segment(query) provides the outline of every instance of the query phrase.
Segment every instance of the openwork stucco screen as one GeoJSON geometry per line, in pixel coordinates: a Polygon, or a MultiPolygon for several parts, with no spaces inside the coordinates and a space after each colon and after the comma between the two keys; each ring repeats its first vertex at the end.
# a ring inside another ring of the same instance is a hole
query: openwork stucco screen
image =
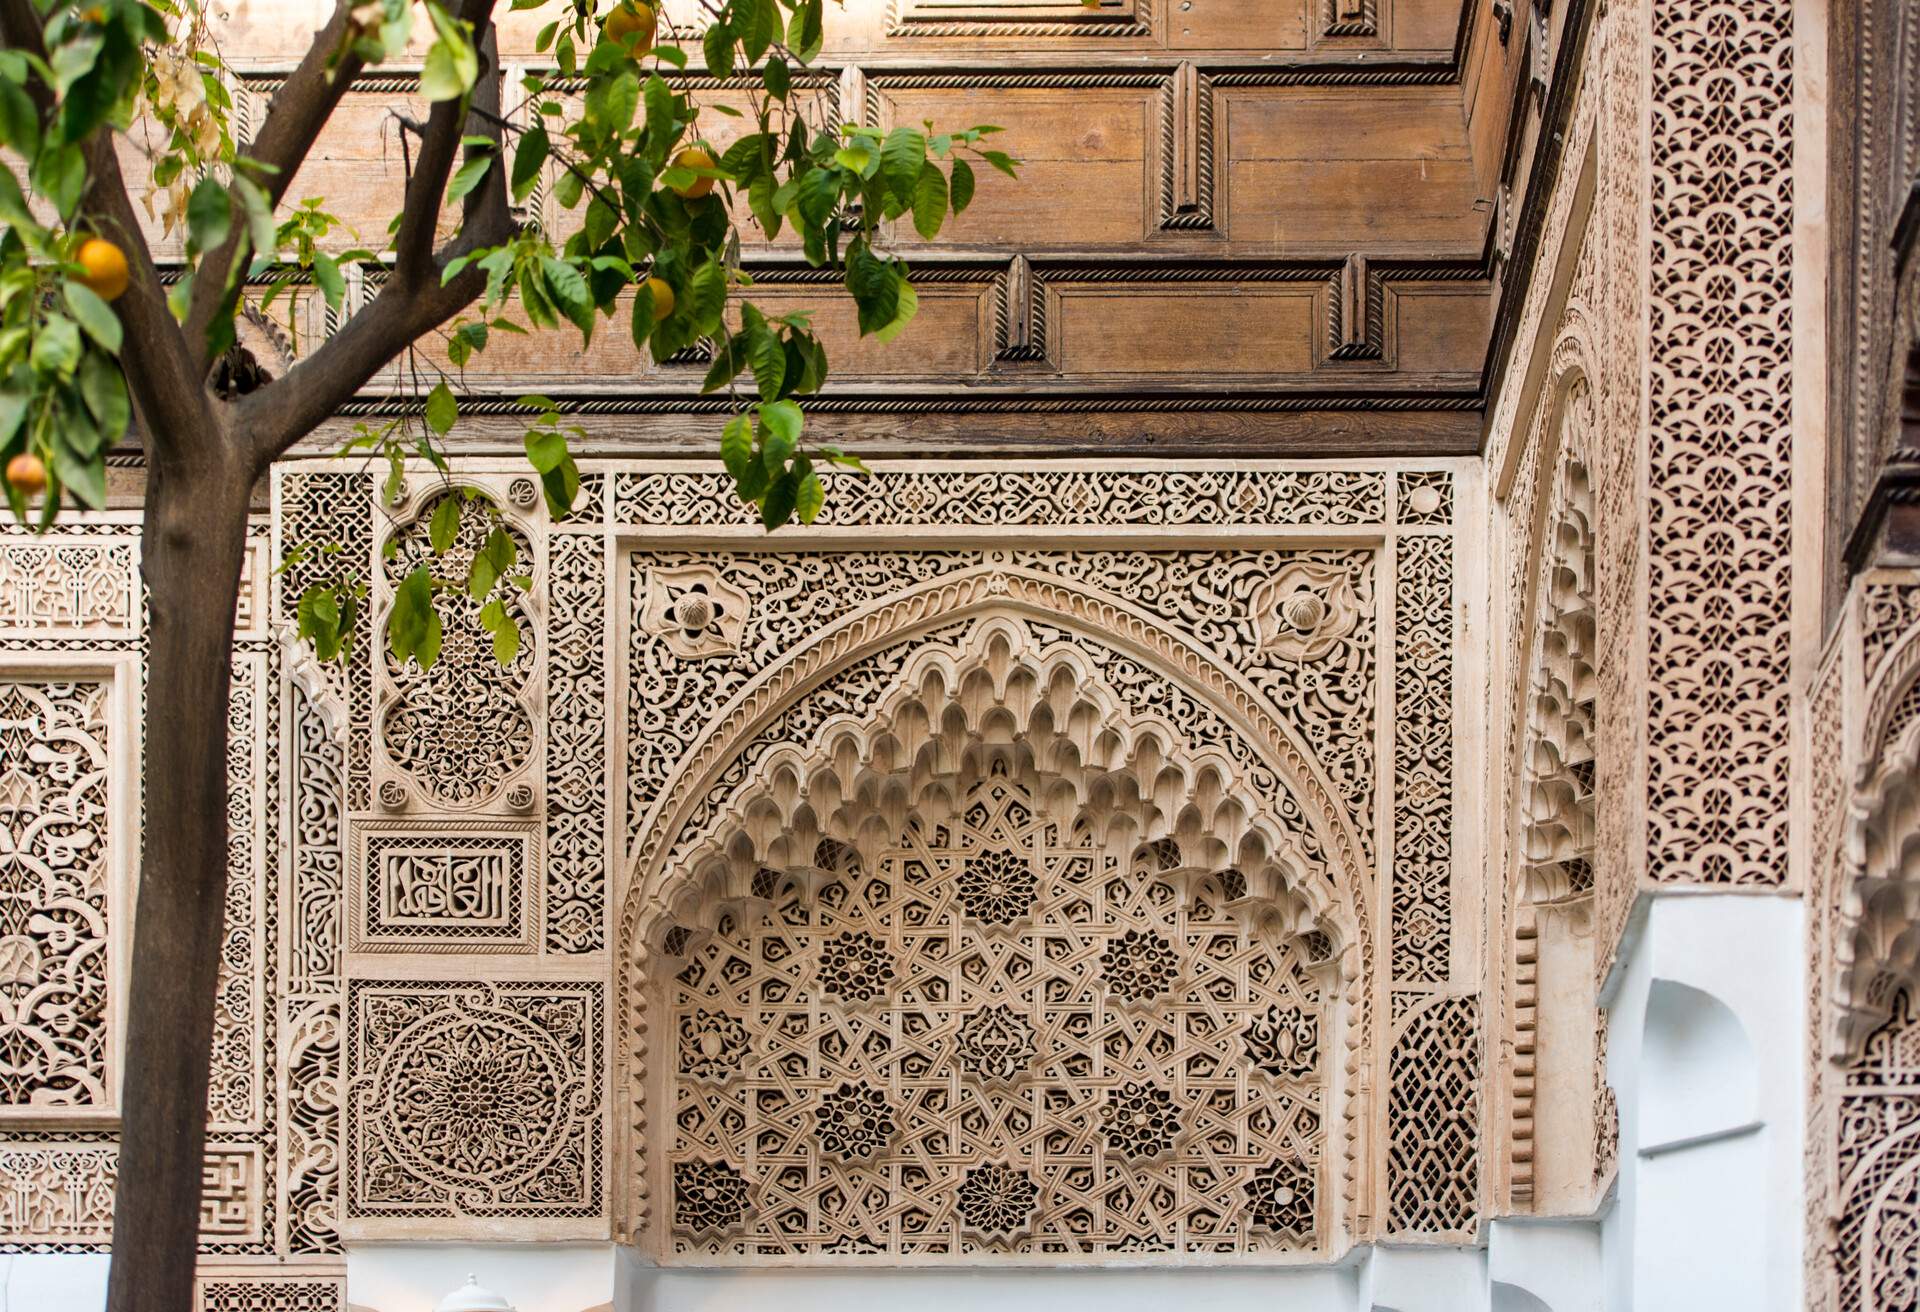
{"type": "MultiPolygon", "coordinates": [[[[1455,866],[1456,502],[1472,493],[1453,470],[1283,466],[1019,471],[918,463],[835,485],[822,527],[769,540],[745,521],[706,466],[589,465],[582,513],[558,525],[507,467],[468,462],[455,477],[496,495],[532,561],[526,646],[510,669],[496,668],[471,617],[455,617],[430,675],[361,644],[345,668],[319,668],[273,636],[307,578],[266,573],[270,541],[334,539],[373,576],[377,610],[443,490],[422,480],[389,522],[364,476],[327,464],[282,466],[243,600],[234,712],[235,848],[206,1241],[225,1260],[319,1257],[359,1238],[626,1238],[669,1262],[1320,1259],[1369,1234],[1469,1232],[1481,1207],[1481,1035],[1474,946],[1458,917],[1478,896],[1455,866]]],[[[111,778],[131,778],[141,645],[133,525],[109,517],[71,536],[68,593],[16,612],[0,677],[18,707],[5,732],[106,752],[111,778]],[[48,681],[51,650],[96,672],[48,681]],[[106,724],[84,694],[111,683],[106,724]]],[[[96,1023],[53,1073],[23,1072],[0,1150],[17,1235],[69,1249],[103,1242],[113,1174],[114,979],[69,955],[46,966],[83,981],[96,1023]],[[60,1111],[89,1089],[109,1097],[76,1122],[60,1111]]],[[[78,847],[59,871],[12,879],[0,895],[73,901],[111,957],[121,896],[78,847]]],[[[10,785],[0,820],[22,835],[86,785],[34,777],[10,785]]]]}

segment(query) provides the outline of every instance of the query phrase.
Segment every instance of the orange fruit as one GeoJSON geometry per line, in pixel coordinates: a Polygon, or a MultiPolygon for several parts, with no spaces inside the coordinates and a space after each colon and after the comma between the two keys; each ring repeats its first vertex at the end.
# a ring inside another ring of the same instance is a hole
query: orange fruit
{"type": "Polygon", "coordinates": [[[611,11],[603,22],[603,33],[610,39],[628,44],[632,50],[642,52],[654,46],[657,27],[657,14],[651,6],[638,0],[626,0],[611,11]]]}
{"type": "Polygon", "coordinates": [[[676,302],[675,294],[670,284],[656,276],[649,276],[645,282],[652,296],[652,316],[655,322],[662,321],[673,312],[676,302]]]}
{"type": "Polygon", "coordinates": [[[7,481],[23,495],[29,497],[36,496],[45,489],[47,482],[46,468],[40,457],[29,452],[22,452],[12,457],[7,463],[5,472],[7,481]]]}
{"type": "MultiPolygon", "coordinates": [[[[689,168],[715,168],[715,160],[705,149],[696,146],[684,149],[675,156],[673,162],[677,166],[689,168]]],[[[699,199],[711,193],[714,188],[716,179],[700,175],[684,188],[674,188],[685,199],[699,199]]]]}
{"type": "Polygon", "coordinates": [[[95,237],[82,242],[76,258],[86,271],[80,281],[106,301],[113,301],[125,292],[129,283],[129,266],[124,252],[113,242],[95,237]]]}

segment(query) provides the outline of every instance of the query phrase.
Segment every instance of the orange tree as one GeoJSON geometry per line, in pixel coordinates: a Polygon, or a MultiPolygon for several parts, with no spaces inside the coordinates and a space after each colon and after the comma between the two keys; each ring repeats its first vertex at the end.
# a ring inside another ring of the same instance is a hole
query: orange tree
{"type": "MultiPolygon", "coordinates": [[[[0,481],[15,516],[43,529],[67,506],[105,503],[105,454],[136,428],[147,466],[141,560],[150,603],[142,851],[123,1065],[123,1109],[109,1305],[113,1312],[184,1312],[191,1302],[211,1030],[224,905],[226,712],[233,614],[251,492],[266,468],[382,371],[430,337],[442,344],[454,375],[429,364],[409,417],[358,426],[341,454],[385,465],[389,498],[412,461],[447,470],[445,439],[458,423],[457,369],[503,334],[535,329],[624,331],[657,360],[704,339],[714,346],[705,388],[736,398],[717,445],[738,492],[771,528],[819,513],[822,464],[858,462],[805,436],[803,406],[828,377],[828,354],[805,315],[757,309],[739,255],[744,229],[798,233],[807,260],[840,273],[863,333],[891,339],[918,306],[907,265],[887,244],[899,222],[930,238],[973,197],[976,165],[1014,172],[983,126],[945,134],[902,125],[889,132],[829,120],[794,84],[822,46],[823,0],[697,0],[697,37],[659,42],[660,16],[639,0],[596,15],[595,0],[509,0],[512,10],[554,8],[536,43],[578,95],[559,96],[542,76],[522,84],[530,113],[503,115],[492,0],[341,0],[247,142],[232,140],[222,65],[198,0],[0,0],[0,216],[0,481]],[[404,199],[382,250],[343,250],[323,196],[288,203],[287,189],[358,73],[425,45],[419,93],[432,106],[410,147],[404,199]],[[341,311],[349,261],[385,262],[381,290],[276,380],[243,368],[234,326],[247,297],[268,308],[299,276],[341,311]],[[677,76],[694,49],[708,74],[745,77],[755,89],[743,133],[721,152],[699,138],[700,109],[677,76]],[[151,210],[184,235],[185,267],[163,283],[122,176],[121,157],[134,149],[148,156],[151,210]],[[563,241],[512,216],[544,173],[579,224],[563,241]]],[[[462,577],[443,577],[424,562],[398,588],[383,632],[365,636],[366,582],[347,561],[299,598],[298,630],[328,660],[358,641],[385,641],[397,659],[435,660],[444,606],[471,596],[506,661],[520,645],[510,594],[527,583],[510,536],[497,526],[462,577]]],[[[579,484],[563,406],[529,397],[526,451],[555,517],[569,513],[579,484]]],[[[459,498],[445,498],[428,537],[443,555],[459,530],[459,498]]],[[[331,544],[294,544],[311,566],[331,544]]]]}

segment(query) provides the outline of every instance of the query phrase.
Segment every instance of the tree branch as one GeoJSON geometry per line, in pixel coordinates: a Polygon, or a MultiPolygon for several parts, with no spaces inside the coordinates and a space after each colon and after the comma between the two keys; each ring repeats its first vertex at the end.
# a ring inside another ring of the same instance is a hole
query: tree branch
{"type": "MultiPolygon", "coordinates": [[[[262,185],[272,205],[277,205],[363,64],[345,45],[352,0],[340,0],[331,18],[315,37],[305,56],[272,99],[263,125],[241,156],[265,167],[254,170],[238,164],[235,171],[262,185]]],[[[186,338],[197,368],[194,377],[203,379],[211,363],[206,348],[208,330],[224,298],[236,251],[246,229],[242,204],[236,195],[232,202],[234,220],[228,240],[201,258],[186,323],[186,338]]]]}
{"type": "MultiPolygon", "coordinates": [[[[88,186],[79,210],[99,235],[112,239],[126,253],[130,274],[128,289],[112,306],[126,330],[122,352],[123,370],[131,394],[140,411],[147,447],[157,459],[176,457],[195,442],[219,431],[212,400],[202,386],[205,370],[193,371],[186,341],[170,311],[148,244],[124,185],[113,129],[101,126],[82,143],[88,170],[88,186]]],[[[47,58],[43,23],[31,0],[0,0],[0,38],[9,47],[47,58]]],[[[52,89],[31,78],[27,88],[44,118],[53,106],[52,89]]]]}
{"type": "MultiPolygon", "coordinates": [[[[236,427],[249,443],[257,468],[263,468],[332,414],[412,342],[432,331],[476,299],[485,288],[486,272],[471,266],[443,285],[442,272],[451,261],[470,252],[504,243],[516,232],[506,186],[507,168],[498,120],[497,42],[484,14],[491,0],[476,0],[484,15],[478,34],[484,61],[465,126],[468,133],[492,137],[495,162],[480,186],[465,198],[461,233],[439,253],[416,256],[405,274],[399,264],[376,298],[285,376],[235,403],[236,427]]],[[[436,217],[453,165],[453,151],[436,152],[431,173],[424,148],[408,193],[407,220],[430,209],[436,217]],[[424,187],[434,203],[414,205],[415,187],[424,187]]],[[[429,218],[420,229],[430,241],[435,221],[429,218]]],[[[460,132],[443,132],[443,139],[457,146],[460,132]]]]}
{"type": "MultiPolygon", "coordinates": [[[[443,204],[443,198],[462,134],[476,130],[458,101],[443,101],[433,105],[422,138],[420,152],[406,190],[401,225],[395,237],[395,279],[409,282],[423,275],[438,278],[430,255],[443,204]]],[[[497,167],[489,171],[488,185],[506,169],[499,125],[485,121],[489,114],[497,117],[500,101],[497,44],[489,15],[493,0],[467,0],[457,15],[472,23],[482,63],[469,101],[479,112],[479,133],[493,137],[497,167]]],[[[465,212],[471,218],[474,194],[470,192],[465,212]]],[[[465,159],[473,157],[471,148],[461,153],[465,159]]]]}

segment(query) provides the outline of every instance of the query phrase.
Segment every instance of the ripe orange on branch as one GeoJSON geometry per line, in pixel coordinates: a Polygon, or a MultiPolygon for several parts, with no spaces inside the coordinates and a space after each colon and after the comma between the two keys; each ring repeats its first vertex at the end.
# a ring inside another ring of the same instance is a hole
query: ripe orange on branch
{"type": "Polygon", "coordinates": [[[627,43],[636,51],[644,51],[654,46],[657,27],[657,15],[652,7],[641,0],[626,0],[611,11],[603,21],[603,32],[610,39],[627,43]]]}
{"type": "Polygon", "coordinates": [[[645,282],[652,298],[651,302],[652,316],[655,322],[660,322],[672,314],[676,303],[675,294],[670,284],[656,276],[649,276],[645,282]]]}
{"type": "Polygon", "coordinates": [[[105,239],[93,237],[82,242],[76,257],[85,272],[80,281],[104,300],[113,301],[125,292],[129,283],[129,266],[125,255],[119,246],[105,239]]]}
{"type": "MultiPolygon", "coordinates": [[[[683,168],[703,168],[710,169],[716,167],[715,159],[703,148],[695,146],[681,150],[674,158],[673,164],[683,168]]],[[[673,188],[682,198],[691,200],[704,197],[713,191],[716,179],[706,176],[697,176],[690,184],[673,188]]]]}
{"type": "Polygon", "coordinates": [[[37,495],[45,489],[47,482],[46,468],[40,457],[30,452],[22,452],[12,457],[7,463],[5,473],[7,482],[24,496],[31,497],[37,495]]]}

